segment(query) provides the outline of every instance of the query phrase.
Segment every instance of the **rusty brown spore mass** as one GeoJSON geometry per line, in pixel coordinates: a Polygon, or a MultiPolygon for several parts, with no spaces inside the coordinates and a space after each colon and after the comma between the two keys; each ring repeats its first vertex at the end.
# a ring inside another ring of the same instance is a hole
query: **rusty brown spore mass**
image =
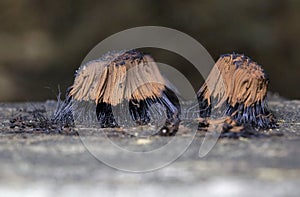
{"type": "Polygon", "coordinates": [[[248,124],[258,128],[272,128],[276,126],[275,118],[269,110],[267,104],[266,98],[267,94],[267,88],[269,81],[262,67],[248,57],[240,54],[225,54],[220,57],[208,77],[206,82],[200,89],[198,93],[198,98],[200,105],[200,117],[208,117],[211,113],[213,100],[215,101],[217,108],[225,105],[224,116],[229,116],[240,124],[248,124]]]}
{"type": "Polygon", "coordinates": [[[122,102],[129,102],[129,110],[131,117],[136,123],[142,125],[150,122],[149,107],[153,104],[158,103],[164,106],[166,110],[167,118],[165,125],[161,130],[161,135],[174,135],[178,129],[179,121],[179,115],[180,111],[179,102],[175,94],[165,85],[167,83],[162,75],[152,57],[135,50],[126,51],[110,52],[104,55],[99,59],[91,61],[80,67],[76,73],[74,84],[69,88],[67,98],[71,101],[81,101],[94,102],[97,106],[95,110],[101,127],[119,127],[112,112],[112,106],[116,106],[122,104],[122,102]]]}

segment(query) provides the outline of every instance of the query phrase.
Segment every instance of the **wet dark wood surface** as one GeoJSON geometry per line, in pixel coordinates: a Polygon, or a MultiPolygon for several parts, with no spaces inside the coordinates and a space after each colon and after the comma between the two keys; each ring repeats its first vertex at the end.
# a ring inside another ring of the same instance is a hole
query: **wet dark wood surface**
{"type": "MultiPolygon", "coordinates": [[[[80,196],[85,195],[92,196],[101,195],[131,196],[138,195],[151,196],[155,195],[174,196],[260,196],[264,195],[271,196],[299,196],[300,174],[300,101],[274,100],[268,104],[279,120],[279,127],[271,131],[261,131],[272,135],[261,137],[232,139],[224,138],[220,139],[210,153],[205,158],[199,158],[198,153],[203,137],[197,134],[188,150],[181,157],[167,166],[156,171],[145,173],[130,173],[116,170],[104,164],[91,155],[84,145],[80,135],[50,134],[39,132],[29,127],[17,127],[11,128],[11,120],[20,110],[44,106],[46,110],[53,108],[55,102],[37,103],[17,103],[13,104],[5,103],[0,104],[0,196],[15,195],[29,196],[33,193],[40,196],[80,196]]],[[[145,144],[157,145],[169,140],[169,138],[153,137],[140,139],[132,137],[119,136],[113,137],[116,143],[142,150],[145,144]]],[[[105,142],[106,138],[97,138],[97,143],[105,142]]],[[[184,139],[188,134],[177,136],[184,139]]]]}

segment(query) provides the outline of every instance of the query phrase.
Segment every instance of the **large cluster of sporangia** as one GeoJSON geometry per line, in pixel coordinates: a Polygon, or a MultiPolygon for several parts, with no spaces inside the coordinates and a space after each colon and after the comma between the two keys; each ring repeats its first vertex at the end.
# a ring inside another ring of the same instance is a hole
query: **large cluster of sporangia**
{"type": "MultiPolygon", "coordinates": [[[[151,120],[148,112],[150,105],[158,103],[164,106],[168,117],[164,127],[160,131],[160,135],[174,135],[178,129],[180,118],[180,107],[178,99],[174,92],[164,84],[168,84],[160,72],[154,60],[150,55],[146,55],[136,50],[111,52],[104,55],[99,59],[87,63],[80,67],[77,72],[74,83],[69,89],[67,95],[67,99],[64,105],[59,107],[57,114],[57,119],[70,118],[72,112],[70,103],[75,100],[80,101],[95,102],[96,106],[95,112],[99,122],[102,127],[119,127],[112,112],[112,106],[116,106],[124,102],[129,102],[130,114],[132,119],[139,125],[147,124],[151,120]]],[[[275,126],[275,119],[268,109],[266,100],[268,80],[264,71],[261,66],[244,55],[234,54],[227,54],[220,57],[211,72],[206,81],[198,92],[198,97],[200,109],[199,116],[205,119],[209,117],[214,107],[213,103],[218,107],[224,109],[223,114],[226,118],[226,122],[234,126],[247,124],[257,128],[271,128],[275,126]]]]}

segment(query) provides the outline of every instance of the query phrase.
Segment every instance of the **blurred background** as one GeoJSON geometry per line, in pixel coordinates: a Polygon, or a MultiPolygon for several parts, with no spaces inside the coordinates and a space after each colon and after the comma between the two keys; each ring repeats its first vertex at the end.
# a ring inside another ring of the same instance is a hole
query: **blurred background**
{"type": "MultiPolygon", "coordinates": [[[[55,99],[59,85],[62,92],[72,84],[75,70],[79,67],[84,57],[94,46],[107,37],[122,30],[133,27],[150,25],[170,27],[188,34],[200,42],[209,52],[216,61],[221,54],[234,52],[246,54],[263,66],[270,78],[270,90],[285,97],[293,99],[300,98],[299,86],[300,82],[300,68],[298,60],[300,53],[300,0],[245,0],[175,1],[143,0],[111,1],[69,0],[51,1],[29,0],[24,1],[12,0],[0,0],[0,101],[43,101],[49,99],[55,99]]],[[[184,73],[188,75],[190,66],[185,66],[186,61],[180,59],[173,54],[169,55],[165,59],[167,64],[180,66],[184,73]]],[[[201,84],[195,85],[197,81],[192,83],[199,88],[201,84]]]]}

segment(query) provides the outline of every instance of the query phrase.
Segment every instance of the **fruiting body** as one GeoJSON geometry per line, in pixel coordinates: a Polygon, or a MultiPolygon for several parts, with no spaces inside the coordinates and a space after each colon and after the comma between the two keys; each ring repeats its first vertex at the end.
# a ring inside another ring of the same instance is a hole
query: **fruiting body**
{"type": "Polygon", "coordinates": [[[262,67],[248,57],[238,54],[225,54],[227,55],[222,55],[216,63],[205,83],[200,89],[198,93],[198,98],[200,106],[200,117],[207,117],[211,115],[212,107],[223,109],[223,116],[229,116],[240,124],[249,124],[258,128],[272,128],[276,126],[275,119],[271,112],[269,111],[266,100],[267,92],[267,88],[269,81],[262,67]]]}
{"type": "Polygon", "coordinates": [[[115,119],[112,108],[125,102],[129,103],[129,110],[131,118],[139,125],[147,124],[150,120],[149,107],[153,104],[159,103],[165,107],[167,116],[166,126],[168,130],[164,135],[174,135],[178,128],[179,122],[179,117],[180,109],[178,100],[173,91],[165,85],[167,83],[161,74],[156,64],[150,55],[146,55],[135,50],[123,51],[104,54],[100,59],[91,61],[80,67],[76,74],[74,83],[70,88],[68,95],[71,100],[80,101],[94,102],[97,106],[95,110],[101,127],[117,127],[119,126],[115,119]]]}

